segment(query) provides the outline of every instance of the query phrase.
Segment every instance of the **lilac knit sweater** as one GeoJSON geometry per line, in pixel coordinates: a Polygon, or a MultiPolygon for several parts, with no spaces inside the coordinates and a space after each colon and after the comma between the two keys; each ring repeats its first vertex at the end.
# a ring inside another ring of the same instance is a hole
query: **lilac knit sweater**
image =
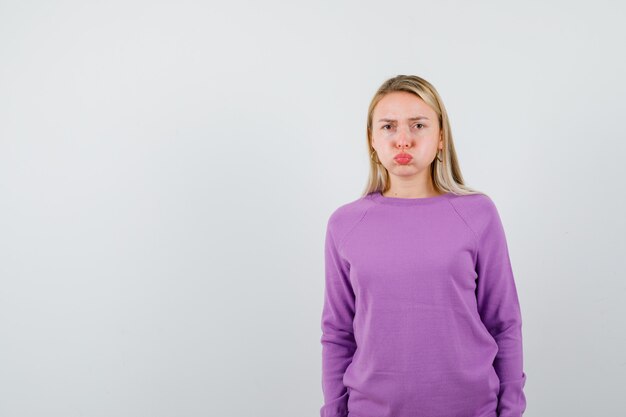
{"type": "Polygon", "coordinates": [[[386,197],[378,191],[341,206],[328,219],[325,246],[325,288],[321,324],[323,405],[320,410],[321,417],[521,417],[526,407],[526,400],[523,390],[526,380],[523,365],[521,312],[503,226],[495,204],[486,194],[458,195],[450,193],[428,198],[404,198],[386,197]]]}

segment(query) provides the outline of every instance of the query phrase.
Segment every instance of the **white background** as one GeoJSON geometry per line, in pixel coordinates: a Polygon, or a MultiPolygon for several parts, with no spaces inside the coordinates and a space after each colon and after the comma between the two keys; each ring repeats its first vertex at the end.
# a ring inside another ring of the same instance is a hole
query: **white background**
{"type": "Polygon", "coordinates": [[[336,207],[359,197],[368,175],[365,127],[368,102],[384,79],[400,74],[417,74],[435,85],[447,106],[465,183],[489,194],[497,205],[505,227],[523,315],[527,410],[524,417],[616,415],[625,409],[624,380],[626,375],[625,272],[624,120],[626,83],[624,4],[616,1],[349,2],[51,1],[0,1],[0,415],[8,417],[139,416],[317,416],[322,403],[320,325],[323,291],[323,241],[326,219],[336,207]]]}

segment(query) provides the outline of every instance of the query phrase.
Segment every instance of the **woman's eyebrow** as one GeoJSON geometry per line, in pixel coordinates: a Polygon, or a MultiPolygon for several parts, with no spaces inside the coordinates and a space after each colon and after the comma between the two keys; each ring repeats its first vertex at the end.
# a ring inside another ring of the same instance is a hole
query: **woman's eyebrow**
{"type": "MultiPolygon", "coordinates": [[[[415,116],[417,117],[412,117],[407,119],[408,121],[419,120],[426,119],[424,120],[428,120],[430,119],[424,116],[415,116]]],[[[397,120],[393,119],[383,118],[384,119],[379,119],[378,122],[394,122],[397,120]]]]}

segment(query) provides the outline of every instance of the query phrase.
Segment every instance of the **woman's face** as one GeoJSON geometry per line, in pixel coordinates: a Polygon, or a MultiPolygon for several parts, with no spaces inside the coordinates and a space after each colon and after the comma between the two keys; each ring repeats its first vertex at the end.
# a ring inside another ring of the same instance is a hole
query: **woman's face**
{"type": "Polygon", "coordinates": [[[443,149],[443,141],[439,127],[437,114],[422,99],[411,93],[405,92],[392,92],[384,96],[374,108],[372,120],[372,146],[375,150],[380,161],[390,174],[401,176],[410,176],[418,173],[429,167],[430,163],[434,160],[439,149],[443,149]]]}

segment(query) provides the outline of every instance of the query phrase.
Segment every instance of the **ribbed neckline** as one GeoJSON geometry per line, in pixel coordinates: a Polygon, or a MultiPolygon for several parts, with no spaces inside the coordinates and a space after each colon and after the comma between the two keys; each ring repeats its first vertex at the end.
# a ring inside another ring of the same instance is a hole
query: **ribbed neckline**
{"type": "Polygon", "coordinates": [[[382,204],[394,205],[401,206],[415,206],[435,203],[446,199],[450,197],[453,193],[449,192],[436,196],[431,197],[413,198],[388,197],[383,195],[381,191],[377,191],[370,194],[371,199],[376,202],[382,204]]]}

